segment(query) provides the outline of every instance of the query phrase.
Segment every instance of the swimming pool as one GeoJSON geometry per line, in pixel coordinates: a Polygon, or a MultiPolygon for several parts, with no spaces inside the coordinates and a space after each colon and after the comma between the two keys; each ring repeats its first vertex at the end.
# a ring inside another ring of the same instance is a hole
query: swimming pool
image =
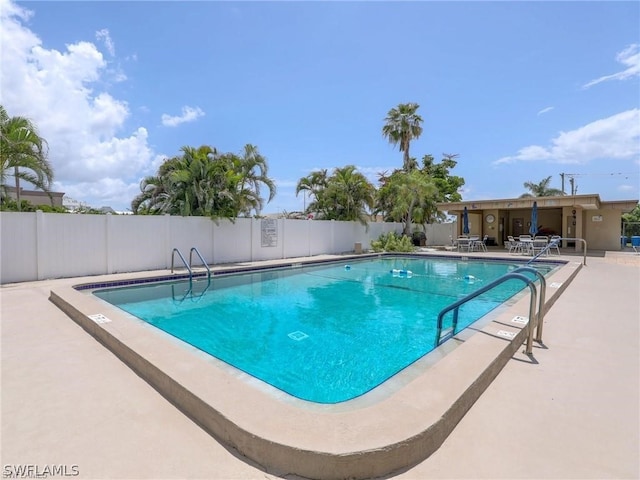
{"type": "MultiPolygon", "coordinates": [[[[213,277],[211,281],[173,282],[123,288],[96,290],[95,295],[154,326],[275,387],[298,398],[318,403],[338,403],[358,397],[379,385],[432,350],[435,344],[437,315],[442,309],[474,290],[517,267],[513,263],[458,260],[435,258],[386,257],[346,264],[328,264],[213,277]]],[[[459,329],[465,328],[513,296],[523,288],[522,282],[507,282],[460,308],[459,329]]],[[[543,273],[549,272],[554,266],[538,265],[543,273]]]]}

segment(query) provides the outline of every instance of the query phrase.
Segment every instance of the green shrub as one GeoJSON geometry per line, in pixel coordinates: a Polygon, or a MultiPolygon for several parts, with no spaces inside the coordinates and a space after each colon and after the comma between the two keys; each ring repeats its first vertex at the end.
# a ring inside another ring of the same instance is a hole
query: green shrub
{"type": "Polygon", "coordinates": [[[394,232],[388,232],[388,233],[380,235],[378,239],[371,242],[371,248],[376,252],[410,252],[414,251],[413,241],[410,237],[398,234],[394,232]]]}

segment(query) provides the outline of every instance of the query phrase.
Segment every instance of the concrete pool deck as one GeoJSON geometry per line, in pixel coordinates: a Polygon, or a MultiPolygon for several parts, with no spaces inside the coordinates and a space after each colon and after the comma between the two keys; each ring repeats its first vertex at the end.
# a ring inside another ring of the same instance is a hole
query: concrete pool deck
{"type": "MultiPolygon", "coordinates": [[[[433,455],[396,477],[402,478],[639,478],[639,382],[640,256],[625,252],[605,252],[588,256],[588,266],[583,268],[545,317],[544,347],[534,348],[534,363],[519,350],[433,455]]],[[[82,283],[78,278],[2,286],[2,468],[24,465],[77,465],[78,478],[294,478],[285,473],[267,473],[226,449],[180,412],[48,300],[51,288],[82,283]]]]}

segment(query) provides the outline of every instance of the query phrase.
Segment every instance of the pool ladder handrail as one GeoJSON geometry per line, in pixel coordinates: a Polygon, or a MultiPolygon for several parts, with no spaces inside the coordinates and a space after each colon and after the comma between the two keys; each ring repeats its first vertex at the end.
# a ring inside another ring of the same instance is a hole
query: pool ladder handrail
{"type": "Polygon", "coordinates": [[[537,290],[534,281],[521,273],[510,272],[489,283],[489,284],[473,292],[445,308],[438,314],[436,338],[435,345],[436,347],[455,335],[458,321],[458,315],[460,306],[482,294],[511,279],[517,279],[522,281],[530,288],[529,321],[529,329],[527,339],[526,354],[531,354],[533,346],[533,330],[537,322],[537,316],[535,311],[537,296],[537,290]],[[443,337],[442,332],[443,315],[453,310],[453,320],[451,329],[443,337]]]}
{"type": "Polygon", "coordinates": [[[192,247],[190,250],[189,259],[189,265],[192,270],[192,256],[194,252],[195,252],[198,257],[207,271],[209,281],[211,278],[211,271],[207,263],[202,256],[196,247],[192,247]]]}
{"type": "MultiPolygon", "coordinates": [[[[171,273],[174,273],[174,267],[175,253],[177,253],[189,273],[189,287],[180,301],[181,304],[191,293],[191,299],[193,300],[193,269],[192,262],[194,251],[206,269],[208,282],[206,288],[196,297],[199,301],[211,285],[211,271],[208,265],[196,247],[190,248],[189,263],[187,263],[184,257],[178,248],[172,249],[171,273]]],[[[176,299],[172,284],[172,295],[175,302],[176,299]]]]}
{"type": "Polygon", "coordinates": [[[540,289],[538,297],[538,308],[536,322],[537,327],[536,330],[536,336],[535,340],[538,342],[542,342],[542,333],[545,310],[546,292],[546,280],[543,274],[539,271],[532,267],[524,266],[516,269],[511,272],[512,273],[528,272],[536,275],[540,281],[540,289]]]}
{"type": "Polygon", "coordinates": [[[196,247],[193,247],[190,249],[189,262],[187,263],[184,257],[178,248],[173,248],[172,252],[171,267],[171,273],[174,273],[174,267],[175,253],[177,253],[189,273],[189,278],[191,282],[193,275],[193,270],[192,261],[193,253],[194,251],[201,261],[207,272],[208,279],[210,280],[211,276],[211,272],[210,268],[196,247]]]}
{"type": "Polygon", "coordinates": [[[173,275],[174,271],[174,265],[175,253],[177,253],[179,257],[182,261],[186,269],[188,270],[189,274],[189,279],[190,285],[191,287],[192,278],[193,274],[192,269],[189,264],[188,265],[184,257],[178,248],[173,248],[172,252],[171,265],[171,272],[173,275]]]}
{"type": "Polygon", "coordinates": [[[530,264],[552,248],[558,245],[561,241],[565,240],[574,241],[580,241],[584,244],[583,259],[583,265],[585,266],[587,265],[586,261],[587,251],[587,244],[586,240],[582,238],[564,237],[555,238],[548,243],[543,249],[530,260],[526,264],[526,266],[530,264]]]}

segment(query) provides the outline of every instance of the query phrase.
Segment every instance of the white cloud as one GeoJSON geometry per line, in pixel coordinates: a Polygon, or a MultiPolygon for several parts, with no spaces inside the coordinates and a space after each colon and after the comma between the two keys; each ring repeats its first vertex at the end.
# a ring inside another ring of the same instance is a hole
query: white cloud
{"type": "Polygon", "coordinates": [[[590,81],[583,86],[584,90],[592,86],[609,80],[623,80],[634,77],[640,76],[640,45],[636,44],[632,44],[616,55],[616,60],[623,65],[627,67],[625,70],[612,74],[603,76],[590,81]]]}
{"type": "Polygon", "coordinates": [[[640,109],[636,108],[602,119],[593,122],[574,130],[567,132],[562,132],[552,140],[550,146],[531,145],[520,149],[516,155],[501,158],[493,163],[494,165],[528,161],[546,161],[563,164],[585,164],[597,159],[606,159],[635,160],[640,154],[640,109]]]}
{"type": "Polygon", "coordinates": [[[195,121],[196,119],[205,115],[205,113],[198,107],[194,108],[189,106],[183,106],[182,109],[182,115],[178,116],[171,116],[167,114],[162,114],[162,124],[165,126],[174,127],[179,125],[183,123],[195,121]]]}
{"type": "MultiPolygon", "coordinates": [[[[148,145],[147,130],[141,126],[130,132],[125,131],[125,122],[131,115],[126,101],[115,98],[102,87],[105,78],[110,76],[107,63],[94,43],[83,41],[67,45],[64,51],[45,48],[39,38],[23,24],[32,13],[5,0],[0,0],[0,19],[3,30],[3,46],[2,75],[0,81],[0,102],[11,116],[21,115],[30,118],[38,127],[40,133],[49,143],[49,158],[55,173],[55,186],[75,198],[93,205],[94,201],[111,199],[126,206],[139,190],[138,185],[141,177],[152,173],[157,156],[148,145]]],[[[102,30],[95,36],[104,43],[111,54],[116,53],[108,31],[102,30]]]]}
{"type": "Polygon", "coordinates": [[[537,113],[537,115],[541,115],[549,112],[553,110],[554,108],[552,105],[541,110],[537,113]]]}
{"type": "Polygon", "coordinates": [[[96,32],[96,40],[102,40],[104,44],[111,56],[115,56],[115,45],[113,41],[110,36],[109,29],[102,29],[96,32]]]}

